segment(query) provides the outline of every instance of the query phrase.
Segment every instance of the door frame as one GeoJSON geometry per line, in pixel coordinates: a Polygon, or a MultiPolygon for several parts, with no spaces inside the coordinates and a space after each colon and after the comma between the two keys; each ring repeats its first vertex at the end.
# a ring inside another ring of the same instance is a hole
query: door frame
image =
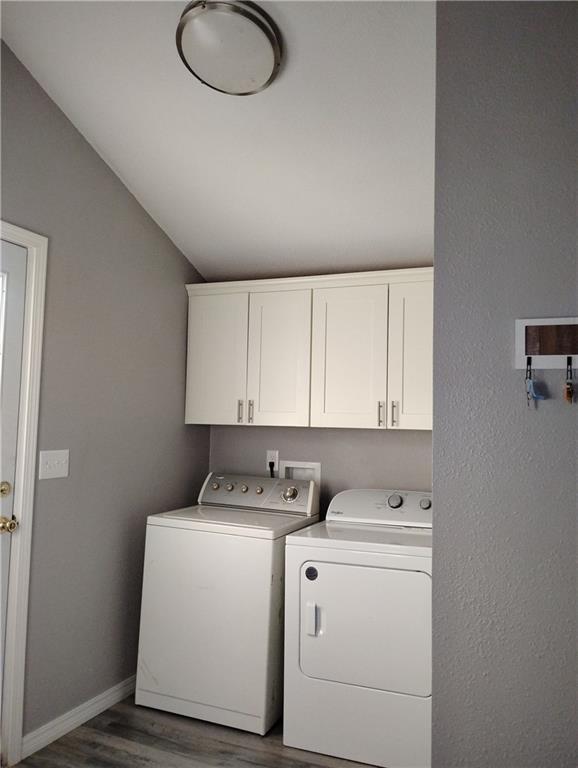
{"type": "Polygon", "coordinates": [[[0,237],[27,249],[27,259],[20,395],[13,513],[20,523],[16,534],[11,537],[7,608],[1,731],[2,753],[0,760],[6,760],[8,765],[16,764],[22,756],[24,683],[33,513],[34,501],[39,404],[48,242],[48,238],[0,220],[0,237]]]}

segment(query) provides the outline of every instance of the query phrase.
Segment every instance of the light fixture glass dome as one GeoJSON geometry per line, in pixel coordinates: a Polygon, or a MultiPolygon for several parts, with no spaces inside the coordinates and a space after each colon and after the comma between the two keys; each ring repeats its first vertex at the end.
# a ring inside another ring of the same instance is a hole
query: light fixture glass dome
{"type": "Polygon", "coordinates": [[[178,25],[176,39],[178,51],[185,65],[193,75],[206,85],[224,93],[236,95],[250,95],[263,90],[273,81],[278,72],[281,62],[281,38],[275,23],[255,4],[238,0],[195,0],[186,7],[178,25]]]}

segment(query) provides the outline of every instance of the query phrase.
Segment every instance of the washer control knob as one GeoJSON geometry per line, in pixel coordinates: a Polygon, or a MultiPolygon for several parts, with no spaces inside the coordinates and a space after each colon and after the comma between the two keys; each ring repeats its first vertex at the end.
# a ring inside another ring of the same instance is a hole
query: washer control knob
{"type": "Polygon", "coordinates": [[[225,487],[228,492],[229,492],[233,491],[234,487],[232,483],[228,482],[225,487]]]}
{"type": "Polygon", "coordinates": [[[403,503],[403,500],[400,494],[391,494],[388,499],[388,504],[390,508],[396,509],[401,507],[403,503]]]}
{"type": "Polygon", "coordinates": [[[283,500],[287,502],[294,502],[297,497],[299,492],[297,488],[293,486],[289,486],[283,490],[282,495],[283,500]]]}
{"type": "Polygon", "coordinates": [[[248,491],[249,490],[247,485],[246,484],[242,484],[244,485],[241,485],[241,492],[243,493],[247,493],[248,491]]]}
{"type": "Polygon", "coordinates": [[[431,499],[427,498],[422,498],[419,503],[420,508],[423,510],[427,510],[431,508],[432,504],[431,499]]]}
{"type": "Polygon", "coordinates": [[[212,490],[216,491],[217,490],[221,487],[220,486],[218,482],[212,482],[211,485],[212,490]]]}
{"type": "Polygon", "coordinates": [[[263,492],[263,487],[259,486],[257,486],[255,490],[258,495],[261,495],[263,492]]]}

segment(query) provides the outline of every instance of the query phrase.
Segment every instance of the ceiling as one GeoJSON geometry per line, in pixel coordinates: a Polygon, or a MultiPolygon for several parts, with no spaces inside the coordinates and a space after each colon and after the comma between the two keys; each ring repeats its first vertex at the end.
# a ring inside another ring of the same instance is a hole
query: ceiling
{"type": "Polygon", "coordinates": [[[157,223],[208,280],[290,275],[431,264],[433,257],[435,59],[435,2],[272,2],[261,4],[281,27],[287,56],[279,78],[266,91],[249,97],[228,96],[203,87],[183,66],[175,49],[175,28],[186,2],[2,2],[2,36],[20,60],[122,180],[157,223]]]}

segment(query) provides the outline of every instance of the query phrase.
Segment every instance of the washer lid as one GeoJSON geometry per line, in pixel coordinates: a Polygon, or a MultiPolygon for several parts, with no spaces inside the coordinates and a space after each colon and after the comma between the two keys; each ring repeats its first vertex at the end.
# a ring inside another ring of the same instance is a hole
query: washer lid
{"type": "Polygon", "coordinates": [[[213,506],[199,505],[149,516],[147,520],[148,525],[171,527],[217,533],[267,539],[275,539],[309,525],[318,518],[270,512],[261,512],[252,510],[213,506]]]}
{"type": "Polygon", "coordinates": [[[321,522],[289,535],[286,541],[287,546],[303,546],[362,552],[374,552],[432,558],[432,529],[423,529],[373,525],[361,525],[321,522]]]}

